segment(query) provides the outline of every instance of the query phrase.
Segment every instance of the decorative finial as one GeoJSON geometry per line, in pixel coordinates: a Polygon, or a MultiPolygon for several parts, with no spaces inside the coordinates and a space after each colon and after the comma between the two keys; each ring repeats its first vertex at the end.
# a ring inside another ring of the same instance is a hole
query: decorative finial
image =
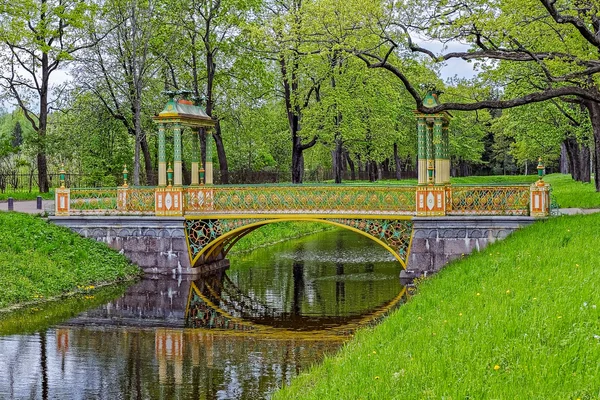
{"type": "Polygon", "coordinates": [[[64,163],[61,163],[61,169],[59,173],[60,184],[60,188],[63,189],[65,188],[65,176],[66,172],[64,167],[64,163]]]}
{"type": "Polygon", "coordinates": [[[204,167],[201,162],[199,172],[199,181],[200,185],[204,185],[205,183],[205,171],[204,167]]]}
{"type": "Polygon", "coordinates": [[[173,182],[173,170],[171,166],[171,165],[170,161],[168,164],[167,175],[168,183],[168,187],[171,187],[173,182]]]}
{"type": "Polygon", "coordinates": [[[128,173],[127,169],[126,164],[124,164],[123,175],[123,181],[124,179],[123,187],[128,187],[128,173]]]}
{"type": "Polygon", "coordinates": [[[538,178],[537,185],[540,186],[544,186],[543,176],[545,175],[545,167],[542,162],[542,158],[540,156],[538,159],[538,164],[537,168],[538,174],[538,178]]]}

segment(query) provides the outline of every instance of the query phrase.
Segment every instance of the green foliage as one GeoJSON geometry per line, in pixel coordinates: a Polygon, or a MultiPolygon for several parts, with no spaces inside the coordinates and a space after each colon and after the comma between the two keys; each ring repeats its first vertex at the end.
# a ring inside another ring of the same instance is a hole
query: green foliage
{"type": "Polygon", "coordinates": [[[314,222],[282,222],[278,223],[274,223],[263,226],[240,239],[235,245],[230,253],[233,255],[251,251],[259,247],[267,246],[272,244],[307,235],[324,230],[333,229],[332,225],[314,222]]]}
{"type": "Polygon", "coordinates": [[[595,215],[553,218],[523,229],[477,253],[448,266],[435,276],[420,283],[417,294],[376,328],[361,330],[342,351],[295,379],[290,386],[275,394],[274,399],[354,399],[358,396],[376,399],[419,398],[438,398],[591,399],[597,396],[600,353],[600,293],[597,289],[600,279],[598,242],[591,239],[598,235],[600,214],[595,215]]]}
{"type": "Polygon", "coordinates": [[[125,257],[109,249],[106,245],[83,238],[65,228],[54,226],[40,218],[18,213],[0,213],[0,285],[3,289],[0,295],[0,309],[18,303],[24,303],[55,296],[74,291],[79,286],[87,286],[131,279],[139,274],[139,270],[127,261],[125,257]]]}

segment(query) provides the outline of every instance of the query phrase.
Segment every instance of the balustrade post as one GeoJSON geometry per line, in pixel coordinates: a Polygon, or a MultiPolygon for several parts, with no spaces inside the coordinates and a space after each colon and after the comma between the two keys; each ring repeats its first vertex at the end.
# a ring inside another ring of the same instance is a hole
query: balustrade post
{"type": "Polygon", "coordinates": [[[65,186],[65,176],[66,172],[63,164],[60,171],[60,187],[55,190],[55,216],[68,216],[70,213],[70,189],[65,186]]]}
{"type": "Polygon", "coordinates": [[[155,191],[155,214],[158,216],[183,216],[183,189],[181,185],[177,186],[173,186],[173,180],[174,172],[169,162],[167,173],[168,186],[164,187],[157,187],[155,191]]]}
{"type": "Polygon", "coordinates": [[[530,216],[535,217],[547,217],[550,213],[550,185],[544,182],[543,177],[545,173],[545,168],[542,162],[541,158],[539,158],[537,167],[539,180],[530,186],[530,216]]]}
{"type": "Polygon", "coordinates": [[[120,211],[127,211],[128,189],[129,189],[127,181],[128,179],[128,173],[126,165],[124,165],[123,174],[123,179],[124,181],[122,186],[118,187],[117,192],[117,209],[120,211]]]}

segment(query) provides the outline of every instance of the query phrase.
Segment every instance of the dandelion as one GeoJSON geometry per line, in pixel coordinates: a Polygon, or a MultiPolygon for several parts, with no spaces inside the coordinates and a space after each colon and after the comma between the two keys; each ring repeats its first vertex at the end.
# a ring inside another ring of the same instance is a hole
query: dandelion
{"type": "Polygon", "coordinates": [[[497,371],[501,368],[500,367],[499,365],[495,365],[493,369],[496,371],[497,371]]]}
{"type": "Polygon", "coordinates": [[[575,267],[579,267],[581,265],[577,264],[574,264],[577,266],[575,267]]]}
{"type": "Polygon", "coordinates": [[[563,317],[561,316],[556,317],[559,319],[560,319],[563,317]]]}
{"type": "Polygon", "coordinates": [[[506,294],[510,294],[510,290],[508,290],[507,289],[506,294]]]}
{"type": "Polygon", "coordinates": [[[376,351],[374,350],[371,352],[374,354],[376,354],[376,351]]]}
{"type": "Polygon", "coordinates": [[[480,293],[475,294],[478,296],[480,296],[480,293]]]}
{"type": "Polygon", "coordinates": [[[459,316],[462,316],[464,314],[460,313],[459,312],[459,316]]]}

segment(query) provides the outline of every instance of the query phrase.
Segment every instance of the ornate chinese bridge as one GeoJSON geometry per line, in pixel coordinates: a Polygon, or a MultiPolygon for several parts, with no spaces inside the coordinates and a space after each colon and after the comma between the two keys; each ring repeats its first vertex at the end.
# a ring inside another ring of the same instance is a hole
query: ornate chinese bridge
{"type": "MultiPolygon", "coordinates": [[[[192,186],[182,186],[181,127],[191,127],[194,135],[194,153],[198,153],[198,133],[200,128],[209,129],[212,122],[200,107],[185,99],[171,100],[155,120],[159,126],[159,187],[130,187],[124,170],[124,185],[116,188],[82,189],[57,188],[54,222],[68,226],[83,235],[107,242],[113,248],[124,251],[132,260],[151,272],[177,271],[185,273],[196,267],[219,264],[240,238],[266,224],[284,221],[317,221],[351,230],[368,237],[388,250],[402,266],[423,273],[437,270],[450,260],[480,248],[549,213],[549,186],[543,182],[541,165],[540,178],[534,185],[487,186],[455,185],[450,183],[448,145],[448,130],[449,114],[418,114],[419,177],[417,186],[385,185],[258,185],[212,186],[212,165],[207,164],[206,178],[198,156],[192,156],[192,186]],[[174,179],[171,168],[166,172],[165,129],[168,125],[174,129],[174,179]]],[[[436,93],[429,93],[423,103],[431,108],[438,104],[436,93]]]]}

